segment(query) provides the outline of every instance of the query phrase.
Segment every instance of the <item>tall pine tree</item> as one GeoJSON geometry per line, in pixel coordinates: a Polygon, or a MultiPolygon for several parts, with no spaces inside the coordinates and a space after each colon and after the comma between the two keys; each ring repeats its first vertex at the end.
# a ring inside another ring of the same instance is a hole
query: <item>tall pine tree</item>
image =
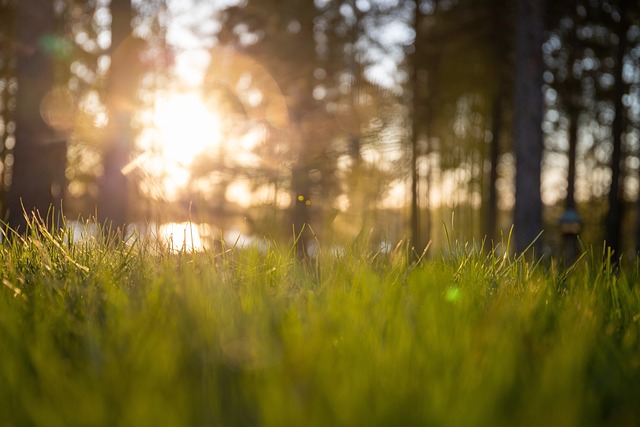
{"type": "Polygon", "coordinates": [[[28,216],[35,213],[45,218],[52,204],[60,208],[59,194],[52,193],[52,178],[54,166],[50,155],[56,146],[56,136],[44,119],[41,108],[45,97],[53,87],[53,73],[56,43],[54,28],[55,18],[53,4],[47,0],[25,0],[17,3],[16,26],[17,73],[18,87],[15,116],[15,147],[13,153],[13,172],[8,201],[8,223],[11,228],[24,232],[26,227],[25,212],[28,216]]]}

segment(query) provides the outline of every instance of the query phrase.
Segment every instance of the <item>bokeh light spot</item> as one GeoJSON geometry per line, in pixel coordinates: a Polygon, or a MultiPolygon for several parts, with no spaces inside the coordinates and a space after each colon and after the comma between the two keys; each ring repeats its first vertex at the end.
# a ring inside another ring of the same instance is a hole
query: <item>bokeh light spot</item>
{"type": "Polygon", "coordinates": [[[70,91],[64,87],[58,86],[47,93],[41,102],[40,109],[40,113],[43,120],[52,128],[58,131],[68,131],[74,127],[76,116],[76,103],[74,98],[70,91]]]}
{"type": "Polygon", "coordinates": [[[461,295],[461,291],[458,287],[452,286],[447,289],[447,290],[445,294],[445,299],[450,302],[455,302],[460,299],[461,295]]]}

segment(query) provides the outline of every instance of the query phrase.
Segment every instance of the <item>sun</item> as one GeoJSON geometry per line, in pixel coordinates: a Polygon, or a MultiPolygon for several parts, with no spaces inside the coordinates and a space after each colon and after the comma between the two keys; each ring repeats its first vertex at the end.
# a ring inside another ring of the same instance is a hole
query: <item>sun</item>
{"type": "Polygon", "coordinates": [[[201,95],[195,91],[158,92],[151,108],[147,110],[144,129],[138,141],[138,146],[143,153],[125,169],[142,168],[154,183],[152,193],[160,195],[164,198],[175,199],[188,187],[191,176],[191,168],[195,159],[200,155],[219,151],[225,134],[224,125],[219,112],[215,110],[215,104],[204,102],[201,95]]]}
{"type": "MultiPolygon", "coordinates": [[[[223,166],[228,170],[233,169],[239,170],[259,167],[261,160],[254,150],[268,138],[268,129],[260,118],[249,117],[236,111],[230,111],[225,98],[220,98],[209,93],[206,98],[198,88],[181,90],[166,90],[156,92],[153,101],[141,117],[142,131],[137,141],[139,155],[122,171],[142,170],[144,175],[143,192],[154,198],[174,200],[201,190],[209,178],[216,181],[216,168],[223,166]],[[206,174],[206,161],[210,162],[210,176],[206,174]]],[[[238,202],[247,191],[239,191],[234,194],[231,190],[235,186],[230,186],[228,196],[238,202]]]]}
{"type": "Polygon", "coordinates": [[[155,103],[153,117],[157,138],[156,142],[165,159],[176,166],[188,168],[196,157],[206,151],[214,149],[219,146],[222,135],[222,126],[219,114],[206,105],[199,94],[194,92],[185,93],[170,93],[158,97],[155,103]]]}

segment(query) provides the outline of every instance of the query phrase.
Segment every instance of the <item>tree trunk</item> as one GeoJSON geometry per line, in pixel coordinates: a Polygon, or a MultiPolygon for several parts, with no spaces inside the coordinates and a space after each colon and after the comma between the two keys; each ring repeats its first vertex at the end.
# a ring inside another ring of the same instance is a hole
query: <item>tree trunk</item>
{"type": "Polygon", "coordinates": [[[498,84],[498,89],[494,96],[492,111],[491,126],[492,138],[490,144],[489,162],[490,162],[487,208],[486,212],[487,216],[486,231],[488,238],[493,241],[497,236],[498,200],[497,182],[498,178],[497,168],[499,159],[500,149],[500,136],[502,132],[503,116],[503,107],[504,85],[502,78],[498,84]]]}
{"type": "Polygon", "coordinates": [[[419,181],[418,160],[421,154],[419,148],[420,132],[420,128],[419,124],[420,120],[421,103],[420,90],[421,83],[419,78],[418,59],[422,35],[420,29],[423,16],[420,9],[420,0],[415,0],[414,20],[413,25],[415,36],[413,48],[413,52],[411,56],[410,67],[412,91],[411,122],[412,122],[410,148],[410,217],[410,233],[412,256],[416,258],[420,256],[423,250],[423,242],[421,232],[419,200],[419,181]]]}
{"type": "Polygon", "coordinates": [[[12,180],[7,203],[9,212],[8,223],[11,228],[24,232],[26,227],[24,212],[28,214],[37,213],[45,218],[53,202],[60,208],[60,193],[53,197],[51,176],[52,165],[50,161],[49,152],[55,139],[54,132],[45,122],[41,114],[41,102],[53,85],[53,47],[45,42],[51,40],[54,33],[54,13],[52,3],[46,0],[23,0],[17,3],[17,71],[18,87],[15,116],[16,126],[15,134],[16,142],[13,154],[14,158],[12,180]]]}
{"type": "Polygon", "coordinates": [[[416,114],[413,113],[412,122],[413,120],[410,153],[411,159],[410,168],[411,172],[410,197],[410,224],[411,246],[414,255],[419,255],[422,251],[422,246],[420,228],[420,220],[418,198],[418,182],[419,178],[418,167],[418,159],[419,155],[418,150],[418,137],[419,137],[416,124],[417,120],[416,114]]]}
{"type": "Polygon", "coordinates": [[[543,107],[542,88],[542,74],[543,70],[542,51],[544,24],[544,0],[518,0],[517,5],[515,111],[514,147],[516,159],[515,199],[514,216],[514,240],[516,252],[522,253],[529,245],[533,245],[534,253],[539,254],[542,246],[540,240],[535,240],[542,229],[541,166],[543,147],[543,137],[541,128],[543,107]]]}
{"type": "Polygon", "coordinates": [[[140,47],[132,40],[127,40],[131,33],[132,6],[130,0],[112,0],[111,5],[112,18],[111,65],[106,91],[106,102],[109,115],[109,122],[106,131],[103,159],[103,172],[98,203],[98,215],[100,222],[115,230],[123,230],[128,219],[128,199],[129,193],[128,180],[123,171],[130,159],[130,154],[133,143],[133,133],[131,127],[132,110],[139,77],[133,70],[139,70],[139,61],[140,47]]]}
{"type": "Polygon", "coordinates": [[[7,166],[5,161],[9,150],[5,148],[7,139],[10,135],[6,127],[7,124],[14,121],[13,111],[6,107],[9,104],[15,99],[15,94],[9,90],[9,84],[15,77],[16,70],[14,65],[12,65],[16,53],[14,43],[16,35],[16,11],[17,5],[12,2],[0,2],[0,83],[1,81],[0,90],[0,121],[4,125],[0,133],[0,163],[4,166],[2,172],[0,172],[0,213],[3,219],[7,219],[6,213],[7,209],[7,186],[11,171],[7,166]]]}
{"type": "Polygon", "coordinates": [[[310,255],[309,251],[313,245],[314,237],[311,227],[312,223],[319,224],[320,208],[319,204],[314,205],[313,197],[318,196],[322,183],[312,182],[309,175],[314,167],[314,163],[324,150],[318,148],[324,145],[313,132],[314,110],[317,104],[313,96],[313,65],[317,59],[314,36],[314,25],[315,13],[312,9],[308,10],[298,9],[300,13],[299,21],[301,28],[292,44],[295,48],[300,58],[307,58],[306,63],[298,64],[298,69],[292,76],[297,83],[290,86],[289,91],[297,86],[297,90],[284,94],[293,101],[290,107],[291,121],[295,130],[295,145],[297,153],[297,159],[293,166],[291,188],[292,200],[291,211],[293,228],[298,239],[296,243],[297,256],[302,259],[306,259],[310,255]]]}
{"type": "MultiPolygon", "coordinates": [[[[636,212],[635,225],[636,228],[635,233],[636,233],[635,238],[635,256],[640,258],[640,188],[637,194],[636,204],[635,208],[636,212]]],[[[640,168],[635,175],[640,182],[640,168]]],[[[640,152],[636,155],[640,158],[640,152]]]]}
{"type": "Polygon", "coordinates": [[[491,110],[491,131],[492,137],[489,148],[489,164],[487,206],[485,210],[486,217],[485,222],[487,239],[494,241],[500,237],[498,234],[499,226],[498,190],[497,186],[498,176],[498,166],[501,150],[500,144],[504,137],[504,126],[507,98],[510,92],[508,85],[512,78],[513,70],[512,56],[513,50],[512,37],[513,25],[512,21],[513,13],[510,0],[492,0],[492,7],[494,12],[491,18],[492,29],[491,36],[492,49],[496,70],[495,78],[497,79],[495,91],[493,95],[491,110]]]}
{"type": "Polygon", "coordinates": [[[579,113],[580,113],[579,109],[573,106],[569,108],[569,138],[567,181],[567,191],[565,207],[567,210],[576,209],[575,192],[576,173],[578,128],[579,113]]]}
{"type": "Polygon", "coordinates": [[[625,108],[622,102],[625,91],[625,84],[623,78],[624,57],[626,52],[628,23],[626,18],[628,6],[627,0],[620,0],[620,20],[615,31],[619,41],[617,49],[617,58],[614,73],[615,77],[614,98],[614,109],[615,115],[612,125],[612,143],[613,147],[611,158],[611,184],[608,196],[608,203],[609,207],[606,220],[606,232],[605,237],[606,243],[614,253],[619,253],[622,248],[621,235],[621,225],[623,213],[621,164],[622,158],[622,140],[624,129],[624,120],[625,108]]]}

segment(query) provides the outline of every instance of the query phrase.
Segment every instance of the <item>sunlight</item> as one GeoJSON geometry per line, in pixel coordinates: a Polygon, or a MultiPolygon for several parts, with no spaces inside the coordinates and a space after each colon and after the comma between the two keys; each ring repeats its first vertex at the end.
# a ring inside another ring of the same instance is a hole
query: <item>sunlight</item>
{"type": "Polygon", "coordinates": [[[122,170],[126,174],[137,168],[143,170],[154,184],[147,188],[169,200],[176,200],[187,187],[191,179],[191,169],[196,158],[200,155],[215,152],[219,149],[225,130],[220,114],[212,103],[205,103],[198,91],[169,91],[157,92],[153,106],[148,111],[148,115],[143,120],[147,123],[138,139],[137,144],[142,153],[122,170]]]}
{"type": "Polygon", "coordinates": [[[159,227],[157,236],[161,242],[165,243],[172,252],[189,251],[201,251],[205,249],[205,244],[201,235],[202,227],[188,222],[184,222],[182,223],[171,223],[163,224],[159,227]]]}
{"type": "Polygon", "coordinates": [[[198,155],[219,145],[221,138],[221,121],[217,113],[206,106],[199,95],[195,93],[170,93],[157,99],[154,114],[154,125],[158,132],[158,143],[165,159],[176,167],[188,168],[198,155]]]}
{"type": "MultiPolygon", "coordinates": [[[[136,142],[138,154],[122,171],[127,174],[137,170],[145,178],[143,193],[153,198],[173,201],[199,193],[211,192],[221,174],[227,173],[225,179],[238,180],[236,170],[259,169],[264,161],[259,152],[260,145],[271,138],[274,130],[280,134],[279,140],[286,139],[289,126],[289,115],[286,101],[277,82],[266,69],[251,57],[229,48],[217,48],[208,53],[209,63],[207,70],[201,69],[206,65],[199,53],[190,49],[181,54],[178,63],[189,64],[183,69],[178,67],[173,81],[150,97],[149,108],[140,113],[141,132],[136,142]]],[[[225,192],[226,199],[247,208],[254,200],[250,194],[254,189],[231,183],[230,191],[225,192]]]]}

